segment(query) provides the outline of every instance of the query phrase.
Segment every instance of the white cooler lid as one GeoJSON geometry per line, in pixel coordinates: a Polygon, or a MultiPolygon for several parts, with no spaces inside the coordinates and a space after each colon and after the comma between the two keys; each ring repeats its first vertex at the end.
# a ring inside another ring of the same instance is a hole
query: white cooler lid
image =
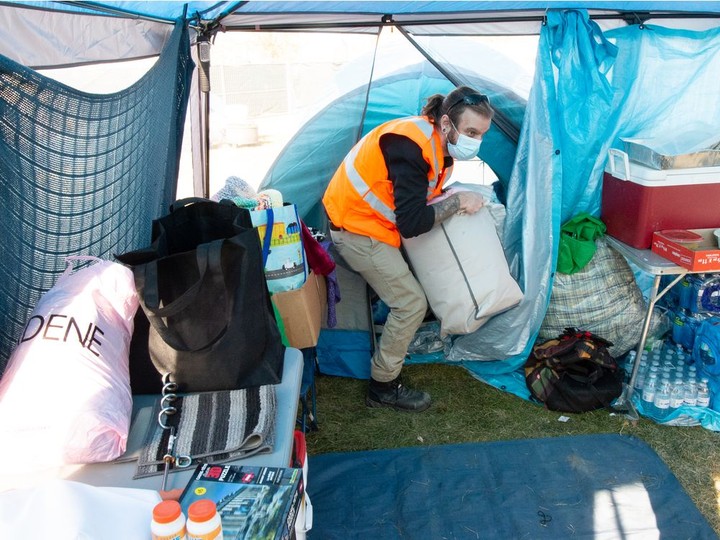
{"type": "Polygon", "coordinates": [[[658,187],[662,186],[708,184],[720,183],[720,166],[661,170],[648,167],[642,164],[630,161],[626,152],[611,147],[608,151],[608,158],[605,168],[605,172],[620,180],[628,180],[641,185],[658,187]]]}

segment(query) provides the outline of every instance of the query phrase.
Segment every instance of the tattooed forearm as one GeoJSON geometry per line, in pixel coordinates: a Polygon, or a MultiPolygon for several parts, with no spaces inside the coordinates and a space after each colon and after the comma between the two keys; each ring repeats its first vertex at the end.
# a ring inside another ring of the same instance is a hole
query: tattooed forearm
{"type": "Polygon", "coordinates": [[[460,204],[459,197],[455,194],[440,202],[433,205],[435,213],[435,219],[434,224],[437,225],[458,212],[460,208],[460,204]]]}

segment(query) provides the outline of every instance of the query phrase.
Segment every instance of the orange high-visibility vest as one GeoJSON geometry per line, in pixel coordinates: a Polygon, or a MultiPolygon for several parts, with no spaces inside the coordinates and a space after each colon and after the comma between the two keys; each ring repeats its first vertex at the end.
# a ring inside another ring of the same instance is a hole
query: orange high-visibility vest
{"type": "Polygon", "coordinates": [[[323,197],[323,204],[332,223],[351,232],[371,237],[396,247],[400,247],[400,236],[395,221],[393,187],[379,143],[380,136],[390,133],[406,136],[421,147],[423,157],[429,165],[427,199],[431,199],[441,194],[444,180],[450,176],[451,169],[443,170],[444,158],[441,138],[435,131],[433,126],[426,117],[409,117],[386,122],[365,135],[350,151],[332,178],[323,197]]]}

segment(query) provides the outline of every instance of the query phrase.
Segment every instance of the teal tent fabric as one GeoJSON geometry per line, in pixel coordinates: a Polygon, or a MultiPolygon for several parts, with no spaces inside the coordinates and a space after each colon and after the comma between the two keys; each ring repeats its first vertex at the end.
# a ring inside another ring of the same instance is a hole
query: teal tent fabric
{"type": "MultiPolygon", "coordinates": [[[[446,94],[455,87],[431,65],[425,63],[407,67],[394,74],[372,81],[365,111],[367,87],[363,86],[347,93],[334,101],[305,123],[273,163],[258,189],[276,189],[282,192],[285,199],[296,204],[303,220],[311,226],[322,227],[326,218],[320,200],[332,176],[344,157],[360,137],[384,122],[398,117],[418,115],[428,96],[437,93],[446,94]],[[357,129],[362,121],[361,131],[357,129]]],[[[509,182],[516,144],[493,125],[484,138],[479,155],[494,171],[504,186],[509,182]]],[[[525,108],[524,100],[510,91],[473,73],[467,74],[464,83],[487,94],[494,106],[500,110],[517,126],[521,124],[525,108]]]]}
{"type": "Polygon", "coordinates": [[[64,257],[68,255],[92,255],[110,259],[115,254],[137,249],[149,241],[152,219],[166,211],[170,202],[174,200],[180,150],[192,70],[187,27],[180,22],[176,27],[162,54],[150,71],[129,88],[113,94],[90,94],[70,88],[4,57],[0,57],[0,215],[0,252],[4,253],[0,261],[0,373],[21,336],[24,325],[41,295],[53,285],[65,266],[64,257]]]}
{"type": "MultiPolygon", "coordinates": [[[[88,12],[106,14],[106,8],[118,8],[127,13],[156,17],[172,20],[182,16],[186,10],[189,18],[200,14],[205,22],[228,13],[236,13],[240,15],[278,14],[286,19],[288,8],[287,2],[263,0],[257,1],[222,1],[156,2],[117,0],[72,5],[59,2],[22,1],[22,4],[39,7],[43,4],[56,4],[52,8],[67,11],[88,12]]],[[[370,13],[417,14],[429,13],[433,17],[437,17],[439,7],[432,3],[421,3],[384,0],[380,2],[338,0],[320,4],[312,2],[302,3],[292,6],[293,13],[319,13],[335,14],[332,19],[338,19],[338,14],[370,13]]],[[[611,10],[646,11],[652,8],[676,11],[719,12],[720,8],[717,2],[702,0],[669,1],[659,7],[656,2],[646,0],[616,1],[596,1],[578,0],[555,2],[561,8],[584,7],[611,10]]],[[[458,13],[464,17],[471,11],[513,12],[518,9],[529,10],[536,9],[545,10],[548,5],[548,1],[532,0],[520,2],[509,0],[495,0],[488,5],[481,3],[469,11],[466,1],[443,0],[442,13],[458,13]]],[[[252,24],[252,19],[246,24],[252,24]]]]}
{"type": "MultiPolygon", "coordinates": [[[[548,12],[548,23],[541,33],[535,79],[525,118],[509,192],[505,247],[512,269],[518,271],[526,297],[520,306],[494,319],[474,334],[457,337],[449,359],[458,360],[478,378],[526,399],[529,395],[519,368],[527,357],[547,307],[559,245],[560,223],[579,212],[599,216],[603,172],[609,147],[621,147],[620,137],[646,138],[674,131],[682,134],[691,126],[720,125],[720,101],[712,97],[717,95],[717,75],[720,71],[720,28],[700,32],[635,25],[601,34],[592,22],[583,21],[583,12],[548,12]],[[521,352],[500,361],[477,362],[478,354],[493,337],[485,327],[498,324],[498,333],[505,327],[510,338],[520,343],[521,352]],[[573,100],[587,99],[597,109],[576,114],[577,122],[564,121],[577,105],[573,100]],[[568,56],[567,69],[558,68],[557,54],[568,56]],[[573,89],[599,93],[599,97],[574,95],[573,89]],[[598,88],[577,81],[583,79],[600,81],[598,88]],[[561,73],[574,81],[565,85],[559,81],[561,73]],[[604,46],[588,45],[589,34],[604,46]],[[582,119],[602,124],[588,127],[582,119]],[[584,144],[592,144],[593,151],[585,151],[584,144]],[[593,133],[594,140],[585,140],[587,133],[593,133]]],[[[707,429],[720,430],[720,421],[702,414],[697,420],[707,429]]]]}
{"type": "Polygon", "coordinates": [[[599,199],[598,181],[588,182],[598,148],[598,130],[603,129],[601,120],[611,105],[606,82],[601,83],[615,56],[615,49],[608,44],[597,24],[589,19],[586,11],[562,11],[550,10],[539,40],[535,77],[526,112],[508,191],[506,224],[503,242],[511,270],[517,278],[525,296],[520,305],[494,318],[474,333],[456,337],[449,359],[462,362],[470,371],[486,378],[513,372],[524,363],[536,337],[549,301],[558,250],[561,223],[579,212],[589,211],[590,204],[599,199]]]}

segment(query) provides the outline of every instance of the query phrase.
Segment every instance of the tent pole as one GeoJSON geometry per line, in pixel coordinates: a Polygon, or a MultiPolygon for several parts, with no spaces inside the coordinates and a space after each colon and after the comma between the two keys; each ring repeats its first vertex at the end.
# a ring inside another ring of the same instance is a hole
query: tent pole
{"type": "Polygon", "coordinates": [[[209,137],[210,129],[209,124],[210,120],[209,109],[209,102],[210,98],[209,93],[202,92],[202,89],[199,94],[201,106],[200,112],[201,118],[201,136],[202,182],[202,197],[206,198],[210,198],[210,167],[209,158],[210,144],[209,137]]]}
{"type": "Polygon", "coordinates": [[[378,33],[377,33],[371,69],[369,77],[361,119],[356,136],[356,142],[358,142],[362,137],[369,99],[370,92],[374,76],[375,67],[380,37],[382,31],[382,27],[378,27],[378,33]]]}
{"type": "Polygon", "coordinates": [[[210,130],[210,36],[207,32],[199,35],[197,40],[198,74],[199,93],[201,101],[202,151],[203,166],[202,170],[203,182],[203,197],[210,198],[210,167],[209,160],[210,142],[209,140],[210,130]]]}
{"type": "MultiPolygon", "coordinates": [[[[189,103],[190,107],[191,130],[192,178],[192,191],[194,196],[201,197],[207,197],[208,173],[209,169],[208,156],[208,131],[206,127],[205,96],[200,92],[199,75],[197,66],[192,75],[189,103]]],[[[198,66],[197,51],[196,47],[190,47],[193,60],[198,66]]]]}

